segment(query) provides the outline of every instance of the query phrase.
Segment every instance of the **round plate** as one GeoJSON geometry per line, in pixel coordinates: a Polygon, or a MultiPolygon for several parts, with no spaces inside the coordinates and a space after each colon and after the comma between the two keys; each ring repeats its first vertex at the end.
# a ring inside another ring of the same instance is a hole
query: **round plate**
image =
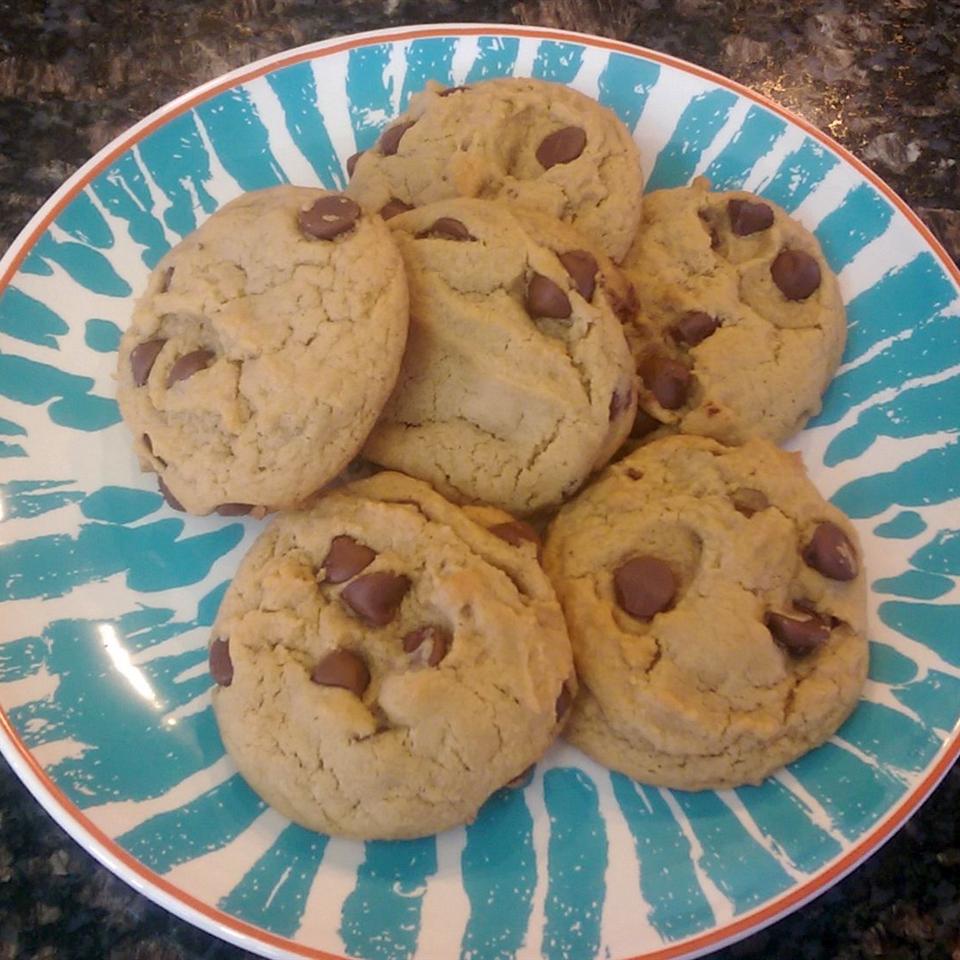
{"type": "Polygon", "coordinates": [[[881,844],[927,795],[960,752],[960,608],[953,578],[959,572],[960,362],[957,271],[917,219],[877,178],[822,134],[742,87],[669,57],[599,38],[519,27],[450,26],[359,35],[302,48],[241,69],[170,103],[111,144],[69,180],[37,215],[0,264],[0,455],[3,459],[0,537],[0,692],[3,752],[40,801],[78,841],[129,883],[181,916],[250,950],[277,957],[460,958],[669,958],[699,954],[752,931],[821,892],[881,844]],[[815,232],[839,277],[851,324],[847,352],[820,415],[796,441],[819,488],[856,521],[870,574],[871,676],[855,714],[829,742],[757,788],[695,794],[643,787],[558,744],[524,789],[497,793],[469,827],[418,841],[354,843],[305,832],[265,807],[226,759],[210,709],[205,647],[209,625],[238,560],[259,529],[259,522],[173,515],[138,467],[113,397],[114,352],[136,293],[164,251],[238,193],[286,181],[342,188],[346,157],[367,146],[428,79],[454,85],[512,73],[567,83],[611,106],[633,131],[644,158],[649,189],[677,186],[704,172],[718,188],[746,187],[780,203],[815,232]]]}

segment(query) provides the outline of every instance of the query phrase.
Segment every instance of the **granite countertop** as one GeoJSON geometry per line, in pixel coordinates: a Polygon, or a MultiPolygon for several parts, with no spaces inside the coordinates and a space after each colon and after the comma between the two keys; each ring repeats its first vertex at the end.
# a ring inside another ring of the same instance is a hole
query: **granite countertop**
{"type": "MultiPolygon", "coordinates": [[[[47,196],[84,161],[132,123],[180,93],[223,72],[285,48],[349,32],[420,22],[476,21],[539,24],[602,34],[677,55],[740,81],[793,110],[833,136],[876,171],[910,204],[954,257],[960,260],[960,46],[960,3],[955,0],[817,0],[807,3],[784,0],[439,0],[356,0],[319,4],[306,0],[103,0],[0,0],[0,249],[5,249],[47,196]]],[[[178,920],[113,877],[62,832],[0,760],[0,960],[72,958],[119,960],[222,960],[250,956],[178,920]]],[[[917,815],[878,853],[822,897],[775,925],[717,954],[723,960],[739,957],[814,958],[930,958],[960,960],[960,767],[955,767],[917,815]]]]}

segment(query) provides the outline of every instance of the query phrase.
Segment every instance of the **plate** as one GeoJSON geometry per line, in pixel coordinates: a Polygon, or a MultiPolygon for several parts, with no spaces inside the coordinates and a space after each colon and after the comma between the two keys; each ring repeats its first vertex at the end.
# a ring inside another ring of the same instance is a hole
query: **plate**
{"type": "Polygon", "coordinates": [[[40,801],[77,840],[126,881],[173,912],[250,950],[274,957],[446,958],[677,958],[706,952],[756,929],[825,890],[903,824],[960,753],[960,607],[954,578],[960,571],[960,357],[957,270],[915,216],[877,177],[817,130],[740,86],[673,58],[604,39],[532,28],[467,25],[382,31],[302,47],[233,72],[170,103],[109,145],[51,197],[0,263],[0,599],[0,693],[3,753],[40,801]],[[305,832],[263,805],[226,759],[210,709],[205,643],[219,601],[259,522],[173,514],[138,469],[113,397],[115,350],[135,295],[164,251],[239,192],[284,182],[343,187],[346,157],[368,147],[427,79],[453,85],[513,73],[566,83],[608,104],[635,133],[651,189],[679,185],[704,172],[718,188],[746,187],[778,202],[815,232],[839,277],[851,326],[846,355],[820,414],[795,442],[817,485],[858,524],[870,577],[871,674],[857,711],[830,741],[758,787],[695,794],[644,787],[593,764],[567,745],[553,748],[524,789],[494,794],[472,825],[418,841],[355,843],[305,832]]]}

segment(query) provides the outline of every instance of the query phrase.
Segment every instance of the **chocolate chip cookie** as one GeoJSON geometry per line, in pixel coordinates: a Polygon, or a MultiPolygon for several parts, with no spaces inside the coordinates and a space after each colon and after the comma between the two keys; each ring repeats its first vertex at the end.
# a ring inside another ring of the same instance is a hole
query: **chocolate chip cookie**
{"type": "Polygon", "coordinates": [[[861,549],[850,521],[816,492],[798,457],[755,437],[738,447],[726,447],[710,438],[674,436],[652,441],[608,469],[595,484],[562,509],[547,534],[543,560],[567,617],[581,687],[565,735],[593,758],[642,782],[684,789],[719,788],[757,782],[829,737],[853,709],[866,676],[865,579],[861,549]]]}
{"type": "Polygon", "coordinates": [[[535,533],[500,511],[485,508],[471,517],[420,482],[389,471],[326,494],[311,510],[278,515],[251,548],[229,588],[213,628],[210,655],[214,707],[226,749],[252,787],[282,813],[308,828],[354,838],[400,838],[427,835],[470,820],[490,793],[522,774],[547,749],[565,720],[576,686],[567,631],[555,593],[536,559],[535,533]]]}
{"type": "Polygon", "coordinates": [[[689,187],[654,192],[645,199],[643,222],[624,266],[635,287],[641,309],[625,324],[641,382],[639,412],[633,433],[637,440],[676,432],[709,436],[735,444],[754,434],[779,443],[789,437],[820,409],[821,398],[840,361],[846,338],[845,312],[837,283],[814,237],[776,205],[744,191],[712,193],[705,178],[699,178],[689,187]]]}
{"type": "Polygon", "coordinates": [[[553,505],[573,493],[592,471],[604,465],[624,440],[634,419],[636,395],[632,360],[616,310],[626,296],[626,283],[615,266],[572,228],[543,213],[497,201],[461,198],[429,204],[389,220],[406,267],[411,299],[410,339],[395,390],[363,451],[374,462],[429,481],[446,496],[459,502],[484,501],[520,515],[553,505]]]}
{"type": "Polygon", "coordinates": [[[502,78],[445,90],[434,83],[411,98],[408,111],[389,125],[374,147],[351,159],[352,180],[347,192],[368,209],[382,212],[386,218],[408,208],[455,196],[502,198],[529,205],[572,223],[606,254],[619,261],[628,250],[640,218],[643,181],[637,148],[629,132],[614,113],[579,92],[557,84],[526,78],[502,78]]]}
{"type": "Polygon", "coordinates": [[[166,255],[153,272],[120,345],[117,375],[119,407],[132,433],[142,466],[159,473],[161,489],[173,505],[193,513],[235,513],[294,506],[333,478],[358,451],[395,383],[406,338],[408,303],[403,265],[389,231],[379,217],[366,215],[350,197],[315,189],[284,186],[246,194],[226,205],[166,255]]]}

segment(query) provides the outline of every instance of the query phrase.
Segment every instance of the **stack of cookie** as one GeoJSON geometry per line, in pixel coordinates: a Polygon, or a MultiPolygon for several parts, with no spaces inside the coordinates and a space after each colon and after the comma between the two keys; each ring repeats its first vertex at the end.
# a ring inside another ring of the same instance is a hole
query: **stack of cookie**
{"type": "Polygon", "coordinates": [[[643,782],[692,789],[756,782],[829,736],[855,705],[866,673],[865,584],[856,536],[848,520],[819,496],[796,457],[776,448],[814,413],[844,349],[845,319],[837,286],[813,237],[774,205],[743,192],[712,194],[706,181],[642,198],[641,158],[629,132],[612,113],[578,92],[532,79],[505,79],[420,93],[370,150],[351,158],[347,193],[286,186],[248,194],[224,207],[160,261],[122,339],[118,370],[120,406],[144,468],[154,470],[169,504],[199,515],[278,512],[243,561],[214,624],[210,648],[216,714],[227,749],[251,785],[283,813],[312,829],[359,838],[420,836],[470,820],[491,792],[521,776],[561,732],[590,756],[643,782]]]}

